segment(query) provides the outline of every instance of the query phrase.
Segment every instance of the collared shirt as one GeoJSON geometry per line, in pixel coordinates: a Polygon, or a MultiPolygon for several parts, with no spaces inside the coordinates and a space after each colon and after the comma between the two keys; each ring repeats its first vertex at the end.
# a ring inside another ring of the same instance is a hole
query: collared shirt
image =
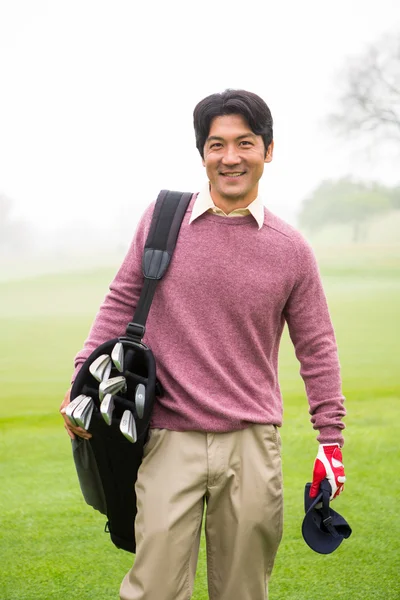
{"type": "Polygon", "coordinates": [[[220,216],[237,217],[245,216],[251,214],[257,222],[259,230],[263,226],[264,220],[264,207],[260,196],[257,196],[257,198],[245,208],[239,208],[234,210],[227,215],[223,210],[215,206],[210,194],[209,185],[207,184],[199,193],[194,203],[191,217],[189,221],[189,224],[206,212],[209,212],[220,216]]]}

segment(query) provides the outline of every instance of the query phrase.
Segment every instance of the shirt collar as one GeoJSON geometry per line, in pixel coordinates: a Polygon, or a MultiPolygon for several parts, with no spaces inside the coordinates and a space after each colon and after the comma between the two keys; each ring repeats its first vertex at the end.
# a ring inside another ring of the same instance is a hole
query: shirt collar
{"type": "MultiPolygon", "coordinates": [[[[215,205],[210,194],[209,184],[206,184],[197,196],[193,205],[191,218],[189,219],[189,224],[209,210],[215,208],[215,205]]],[[[264,208],[260,195],[255,200],[249,204],[246,208],[256,221],[260,230],[263,225],[264,221],[264,208]]]]}

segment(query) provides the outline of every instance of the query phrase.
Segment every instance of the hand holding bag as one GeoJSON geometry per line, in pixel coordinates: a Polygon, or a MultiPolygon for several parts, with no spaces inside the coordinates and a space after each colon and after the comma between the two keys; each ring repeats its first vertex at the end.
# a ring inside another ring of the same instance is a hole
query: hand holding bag
{"type": "Polygon", "coordinates": [[[128,324],[125,336],[107,341],[94,350],[79,371],[71,390],[71,401],[83,394],[90,397],[94,403],[88,430],[93,436],[87,440],[82,438],[72,441],[73,455],[82,493],[87,503],[107,516],[106,530],[117,547],[134,553],[136,548],[135,542],[134,523],[137,510],[135,488],[138,470],[143,458],[143,448],[149,429],[153,405],[157,396],[162,396],[162,388],[156,377],[156,361],[151,349],[142,342],[145,331],[145,324],[156,288],[168,268],[176,243],[180,227],[192,194],[162,190],[158,196],[144,250],[142,266],[144,277],[144,283],[132,322],[128,324]],[[114,380],[116,389],[120,383],[120,389],[111,394],[114,408],[109,426],[101,414],[101,404],[105,399],[107,388],[112,389],[114,380]],[[128,418],[131,433],[126,437],[121,433],[128,418]],[[93,364],[97,358],[104,367],[104,374],[94,368],[93,364]],[[121,355],[121,361],[112,358],[113,352],[121,355]]]}

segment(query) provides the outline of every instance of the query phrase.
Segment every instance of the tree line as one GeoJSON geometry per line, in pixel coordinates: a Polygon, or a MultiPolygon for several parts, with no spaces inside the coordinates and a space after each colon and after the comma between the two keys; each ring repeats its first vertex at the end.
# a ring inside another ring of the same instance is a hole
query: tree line
{"type": "MultiPolygon", "coordinates": [[[[338,99],[338,109],[326,118],[331,129],[343,138],[361,140],[365,147],[374,146],[375,150],[377,146],[389,143],[395,150],[395,160],[399,163],[400,135],[400,34],[386,36],[366,49],[363,53],[348,62],[343,71],[343,90],[338,99]]],[[[400,185],[391,188],[375,182],[355,181],[349,177],[336,180],[323,180],[303,202],[299,216],[299,225],[311,233],[331,224],[350,223],[353,229],[353,240],[359,242],[364,225],[374,216],[400,209],[400,185]]]]}
{"type": "Polygon", "coordinates": [[[352,236],[354,242],[360,241],[364,227],[372,217],[400,209],[400,186],[392,188],[375,182],[363,182],[355,181],[350,178],[344,178],[337,180],[323,180],[308,198],[304,199],[299,217],[299,224],[301,228],[313,233],[320,230],[329,225],[342,224],[350,224],[353,232],[352,236]]]}

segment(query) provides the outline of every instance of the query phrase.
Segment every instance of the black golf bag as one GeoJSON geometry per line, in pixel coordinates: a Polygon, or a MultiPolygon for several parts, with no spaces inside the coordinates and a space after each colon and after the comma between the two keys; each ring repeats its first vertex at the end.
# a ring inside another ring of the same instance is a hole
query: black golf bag
{"type": "Polygon", "coordinates": [[[162,395],[162,388],[156,377],[156,361],[151,349],[142,342],[145,331],[145,324],[157,284],[168,268],[175,246],[182,221],[192,194],[163,190],[158,196],[149,233],[145,245],[142,264],[144,277],[144,283],[139,301],[132,322],[128,324],[125,336],[108,341],[98,347],[83,364],[72,386],[71,401],[83,393],[93,399],[94,407],[88,431],[93,435],[90,439],[76,438],[72,443],[74,460],[82,492],[87,503],[107,516],[106,530],[117,547],[134,553],[136,549],[134,523],[137,510],[136,505],[135,483],[143,455],[143,447],[146,441],[155,397],[162,395]],[[109,377],[122,376],[126,381],[125,388],[113,395],[114,408],[110,426],[105,422],[100,411],[102,397],[99,382],[90,371],[90,367],[97,358],[103,355],[110,356],[117,343],[121,343],[123,350],[123,371],[112,361],[109,377]],[[133,414],[136,433],[134,443],[125,438],[120,429],[121,420],[126,409],[133,414]],[[140,383],[145,386],[145,399],[140,411],[135,403],[135,394],[140,383]]]}

